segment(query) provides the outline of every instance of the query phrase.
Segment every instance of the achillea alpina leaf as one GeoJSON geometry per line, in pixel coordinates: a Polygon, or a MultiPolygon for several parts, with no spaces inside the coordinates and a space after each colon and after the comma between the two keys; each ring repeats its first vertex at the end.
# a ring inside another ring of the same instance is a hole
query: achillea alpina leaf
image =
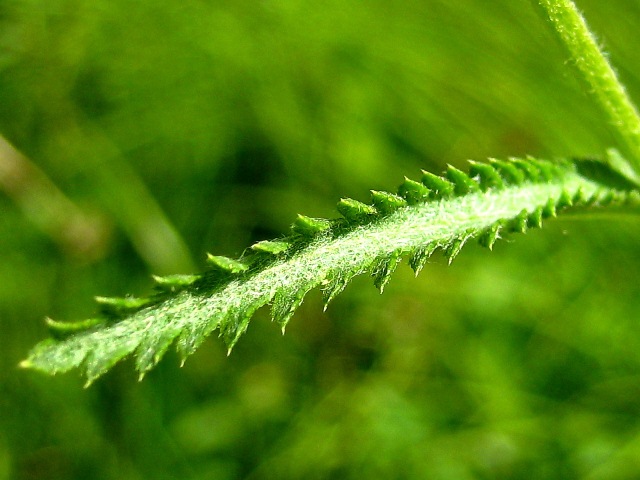
{"type": "Polygon", "coordinates": [[[476,238],[481,245],[491,248],[502,235],[542,226],[542,221],[569,207],[627,204],[640,205],[640,194],[631,183],[602,165],[587,162],[565,161],[556,163],[529,158],[506,161],[492,160],[487,163],[471,162],[470,175],[450,166],[443,177],[424,172],[420,183],[406,178],[398,190],[399,195],[375,191],[371,193],[372,205],[349,199],[342,199],[336,208],[345,219],[329,220],[298,216],[293,225],[291,237],[255,243],[239,260],[209,254],[207,260],[210,269],[202,274],[154,277],[157,293],[148,298],[96,298],[103,316],[74,324],[46,320],[54,337],[35,346],[21,365],[53,374],[79,367],[84,370],[89,384],[123,358],[131,354],[141,377],[158,363],[169,347],[175,343],[183,363],[216,328],[230,350],[247,328],[251,318],[260,307],[271,303],[271,317],[283,330],[309,290],[318,287],[322,289],[325,308],[355,276],[370,273],[381,292],[401,260],[405,257],[417,275],[437,248],[451,262],[467,242],[476,238]]]}

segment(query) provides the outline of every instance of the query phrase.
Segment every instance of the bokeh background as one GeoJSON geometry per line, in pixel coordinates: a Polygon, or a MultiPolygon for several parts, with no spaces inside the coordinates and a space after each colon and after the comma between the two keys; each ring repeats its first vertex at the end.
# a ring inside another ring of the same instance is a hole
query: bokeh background
{"type": "MultiPolygon", "coordinates": [[[[0,9],[0,157],[0,480],[55,479],[351,479],[373,478],[486,479],[490,478],[627,479],[640,477],[640,299],[638,239],[640,224],[635,215],[568,216],[497,245],[493,253],[470,244],[450,267],[437,254],[416,280],[407,265],[401,266],[381,297],[368,278],[359,278],[322,314],[319,292],[311,293],[283,337],[261,309],[229,359],[215,334],[181,369],[173,353],[139,384],[131,363],[125,361],[87,390],[77,371],[54,378],[16,368],[31,346],[47,336],[42,318],[83,319],[94,314],[93,295],[148,294],[151,274],[200,272],[206,251],[237,257],[249,243],[285,233],[296,213],[331,217],[341,195],[367,201],[369,189],[394,189],[406,175],[417,179],[420,167],[438,172],[448,163],[463,167],[466,160],[532,154],[542,157],[599,155],[613,143],[601,116],[579,89],[563,54],[527,0],[300,1],[1,0],[0,9]]],[[[639,3],[632,0],[578,1],[634,98],[640,99],[639,3]]]]}

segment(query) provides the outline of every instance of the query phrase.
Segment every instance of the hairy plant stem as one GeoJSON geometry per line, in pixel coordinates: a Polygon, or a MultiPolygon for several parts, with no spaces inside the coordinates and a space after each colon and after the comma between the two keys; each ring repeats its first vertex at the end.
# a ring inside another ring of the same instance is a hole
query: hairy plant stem
{"type": "Polygon", "coordinates": [[[640,185],[640,117],[636,108],[595,39],[572,0],[535,0],[532,2],[540,8],[544,16],[551,24],[557,37],[571,56],[572,62],[579,72],[578,76],[585,84],[587,93],[592,97],[605,115],[611,128],[619,143],[619,147],[626,160],[617,155],[609,155],[604,159],[613,168],[640,185]]]}

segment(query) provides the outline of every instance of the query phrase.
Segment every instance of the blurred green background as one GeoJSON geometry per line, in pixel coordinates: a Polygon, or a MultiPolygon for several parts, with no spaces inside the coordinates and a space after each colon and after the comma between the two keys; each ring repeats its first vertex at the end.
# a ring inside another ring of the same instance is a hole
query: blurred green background
{"type": "MultiPolygon", "coordinates": [[[[0,5],[0,134],[16,148],[0,146],[0,479],[247,479],[380,478],[483,479],[494,478],[621,479],[640,478],[640,286],[637,281],[639,221],[632,216],[567,217],[547,222],[546,228],[499,243],[493,253],[471,244],[450,267],[438,254],[417,279],[402,265],[381,297],[368,278],[358,278],[323,314],[319,292],[312,292],[283,337],[261,309],[229,359],[215,335],[180,369],[173,353],[139,384],[130,361],[121,364],[86,391],[77,371],[55,378],[16,368],[31,346],[47,335],[42,318],[83,319],[94,314],[93,295],[148,294],[151,275],[202,270],[205,251],[237,257],[249,243],[285,233],[296,213],[334,217],[334,205],[342,195],[368,201],[368,189],[394,189],[406,175],[418,178],[420,167],[438,172],[448,163],[463,167],[465,160],[533,154],[541,157],[599,155],[613,142],[598,113],[580,91],[546,26],[526,0],[321,1],[1,0],[0,5]]],[[[639,3],[633,0],[580,0],[580,5],[635,99],[640,99],[639,3]]]]}

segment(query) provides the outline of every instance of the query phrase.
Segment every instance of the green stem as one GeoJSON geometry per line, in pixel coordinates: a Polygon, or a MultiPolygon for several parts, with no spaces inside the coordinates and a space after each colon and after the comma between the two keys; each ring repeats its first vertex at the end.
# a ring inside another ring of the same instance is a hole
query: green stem
{"type": "Polygon", "coordinates": [[[608,155],[606,160],[611,167],[633,180],[636,184],[640,184],[640,116],[603,52],[599,48],[595,39],[572,0],[537,0],[533,3],[538,5],[553,27],[557,36],[570,55],[579,73],[579,77],[585,82],[587,92],[601,108],[618,140],[620,149],[627,160],[620,156],[608,155]]]}

